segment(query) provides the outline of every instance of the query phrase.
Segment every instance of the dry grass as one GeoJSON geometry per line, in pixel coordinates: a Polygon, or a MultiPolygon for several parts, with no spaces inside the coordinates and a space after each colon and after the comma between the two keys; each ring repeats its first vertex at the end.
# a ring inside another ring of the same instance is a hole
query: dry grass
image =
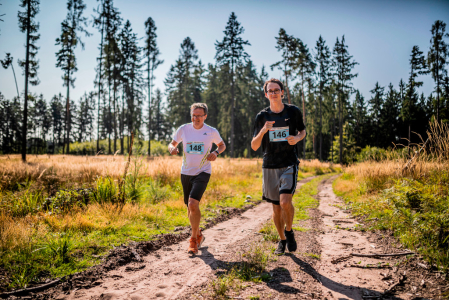
{"type": "Polygon", "coordinates": [[[370,161],[355,164],[347,168],[344,175],[335,181],[334,188],[337,194],[344,197],[351,205],[353,213],[367,217],[365,224],[372,229],[391,230],[398,238],[402,245],[418,252],[431,264],[439,267],[446,272],[449,270],[449,137],[449,128],[447,124],[432,123],[428,132],[429,139],[420,145],[415,145],[410,149],[405,149],[402,154],[397,151],[389,151],[387,159],[379,162],[370,161]],[[406,152],[412,153],[409,157],[403,157],[406,152]]]}
{"type": "Polygon", "coordinates": [[[411,150],[412,157],[402,157],[397,155],[397,152],[391,151],[388,155],[388,159],[378,162],[372,161],[368,161],[355,164],[345,169],[345,172],[355,176],[357,182],[365,181],[367,184],[368,191],[375,191],[387,187],[392,184],[397,180],[404,178],[409,178],[415,180],[422,180],[436,173],[443,173],[449,170],[449,126],[446,124],[442,124],[434,122],[430,124],[430,129],[428,132],[429,140],[419,145],[414,145],[411,150]]]}

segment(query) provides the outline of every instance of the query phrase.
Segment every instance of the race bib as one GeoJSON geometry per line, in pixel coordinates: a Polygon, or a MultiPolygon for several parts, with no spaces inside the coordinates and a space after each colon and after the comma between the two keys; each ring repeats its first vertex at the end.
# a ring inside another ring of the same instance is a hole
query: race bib
{"type": "Polygon", "coordinates": [[[273,127],[273,128],[269,130],[269,138],[270,142],[278,142],[287,141],[287,137],[289,136],[289,128],[288,126],[286,127],[273,127]]]}
{"type": "Polygon", "coordinates": [[[202,142],[188,142],[186,145],[186,152],[189,154],[204,154],[204,148],[205,150],[204,143],[202,142]]]}

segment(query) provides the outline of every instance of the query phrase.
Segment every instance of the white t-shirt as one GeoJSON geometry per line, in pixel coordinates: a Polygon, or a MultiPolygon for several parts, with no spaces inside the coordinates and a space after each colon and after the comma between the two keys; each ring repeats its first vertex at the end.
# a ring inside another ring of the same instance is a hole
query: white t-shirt
{"type": "Polygon", "coordinates": [[[173,140],[178,143],[183,143],[183,162],[181,170],[181,174],[195,176],[203,172],[211,174],[212,170],[211,163],[207,160],[207,156],[210,154],[212,147],[212,143],[217,145],[223,141],[218,131],[214,128],[205,124],[204,123],[202,129],[195,129],[191,123],[189,123],[179,127],[173,136],[173,140]]]}

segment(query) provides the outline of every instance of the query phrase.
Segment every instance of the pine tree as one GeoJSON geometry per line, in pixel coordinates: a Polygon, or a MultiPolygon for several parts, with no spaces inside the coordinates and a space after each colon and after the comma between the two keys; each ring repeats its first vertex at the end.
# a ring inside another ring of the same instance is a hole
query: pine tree
{"type": "Polygon", "coordinates": [[[193,95],[195,90],[193,75],[198,57],[197,50],[192,40],[188,37],[183,40],[181,44],[180,55],[175,64],[171,66],[165,82],[167,94],[167,98],[169,113],[169,120],[174,127],[179,127],[181,124],[190,122],[190,105],[194,103],[194,99],[193,95]]]}
{"type": "Polygon", "coordinates": [[[100,123],[101,99],[103,92],[103,76],[102,72],[103,60],[103,53],[104,31],[104,26],[105,4],[103,0],[100,0],[101,11],[99,7],[93,11],[98,14],[93,20],[93,26],[97,28],[101,32],[100,47],[100,57],[96,59],[99,61],[97,77],[95,84],[98,85],[98,94],[97,115],[97,135],[96,152],[99,153],[100,149],[100,123]]]}
{"type": "Polygon", "coordinates": [[[234,12],[232,12],[229,18],[225,32],[224,30],[225,35],[221,43],[216,40],[215,47],[217,51],[215,57],[219,64],[225,64],[229,63],[231,75],[231,97],[232,101],[231,114],[231,157],[234,157],[235,139],[234,129],[235,117],[235,110],[236,106],[235,99],[235,72],[236,68],[248,60],[249,56],[244,50],[244,46],[249,46],[250,44],[247,40],[243,40],[241,36],[244,32],[244,28],[240,25],[234,12]]]}
{"type": "Polygon", "coordinates": [[[298,46],[297,41],[294,37],[287,34],[285,30],[282,27],[279,32],[279,36],[276,38],[277,42],[276,49],[282,52],[282,60],[273,64],[270,67],[272,71],[275,67],[284,72],[285,82],[285,87],[287,91],[288,103],[291,104],[291,98],[290,91],[288,87],[288,78],[292,75],[292,71],[295,66],[297,49],[295,48],[298,46]]]}
{"type": "MultiPolygon", "coordinates": [[[[296,45],[295,47],[296,51],[295,56],[295,65],[294,67],[297,74],[301,81],[301,91],[302,105],[303,119],[306,126],[307,126],[306,121],[306,103],[304,89],[304,83],[309,83],[308,87],[309,93],[313,89],[312,85],[313,81],[311,79],[312,75],[315,71],[316,65],[306,45],[297,37],[295,40],[296,45]]],[[[303,138],[303,157],[306,158],[306,144],[307,138],[303,138]]]]}
{"type": "Polygon", "coordinates": [[[383,147],[393,146],[391,144],[396,142],[399,136],[400,128],[399,119],[400,111],[400,107],[401,101],[397,91],[396,91],[390,82],[383,106],[382,107],[380,115],[380,129],[382,134],[380,136],[381,143],[379,144],[383,147]]]}
{"type": "Polygon", "coordinates": [[[402,119],[408,128],[408,144],[410,147],[411,139],[411,127],[412,123],[416,122],[418,118],[418,103],[419,97],[416,88],[417,88],[423,85],[423,81],[418,81],[416,80],[419,75],[424,75],[429,73],[425,61],[422,50],[421,52],[418,46],[414,46],[412,50],[410,61],[410,76],[408,81],[407,88],[404,99],[401,109],[401,115],[402,119]]]}
{"type": "Polygon", "coordinates": [[[120,34],[121,45],[120,49],[123,56],[123,73],[122,73],[124,89],[126,101],[127,113],[126,112],[127,128],[129,133],[133,132],[136,133],[136,130],[140,130],[142,119],[142,113],[141,109],[142,101],[142,93],[141,88],[143,83],[142,70],[141,71],[142,64],[141,49],[138,45],[138,39],[137,34],[132,31],[131,24],[128,19],[123,29],[120,34]]]}
{"type": "Polygon", "coordinates": [[[365,134],[367,130],[367,106],[364,98],[360,91],[356,89],[355,99],[353,103],[352,113],[353,129],[355,141],[359,147],[363,147],[367,145],[367,138],[365,134]]]}
{"type": "Polygon", "coordinates": [[[442,20],[438,20],[432,25],[431,34],[432,32],[432,37],[430,41],[431,45],[427,58],[427,62],[430,69],[431,74],[436,84],[435,90],[437,94],[436,117],[437,122],[440,118],[440,98],[441,90],[440,83],[444,82],[444,77],[447,76],[447,70],[445,69],[446,59],[448,55],[448,46],[443,38],[449,37],[449,33],[445,33],[446,25],[442,20]]]}
{"type": "Polygon", "coordinates": [[[323,125],[322,121],[323,115],[322,106],[323,98],[323,94],[327,91],[332,71],[331,68],[331,54],[329,48],[325,43],[324,39],[320,35],[315,48],[316,50],[315,61],[317,65],[317,71],[319,94],[318,98],[319,100],[319,117],[320,119],[318,133],[319,131],[319,158],[322,162],[322,146],[323,142],[322,133],[322,129],[323,125]]]}
{"type": "Polygon", "coordinates": [[[39,84],[39,80],[37,76],[38,60],[36,60],[37,50],[39,49],[36,45],[37,40],[41,37],[38,33],[39,25],[34,19],[39,11],[40,0],[21,0],[20,6],[26,10],[22,12],[20,10],[18,14],[20,32],[26,33],[26,56],[25,61],[19,60],[19,64],[24,71],[25,79],[24,108],[23,113],[22,147],[21,152],[23,161],[26,162],[27,138],[28,102],[28,83],[35,86],[39,84]]]}
{"type": "MultiPolygon", "coordinates": [[[[75,79],[72,74],[77,71],[76,58],[74,51],[79,43],[84,50],[84,45],[79,34],[84,33],[86,37],[90,35],[85,28],[87,25],[87,18],[82,16],[85,6],[82,0],[68,0],[67,7],[68,12],[65,20],[61,24],[61,36],[56,39],[56,44],[62,47],[56,54],[57,60],[56,67],[60,67],[64,71],[64,75],[62,77],[64,84],[62,85],[67,87],[66,104],[66,120],[70,121],[70,86],[74,87],[74,83],[75,79]]],[[[70,143],[69,134],[70,136],[70,124],[66,123],[66,153],[69,153],[70,143]]]]}
{"type": "Polygon", "coordinates": [[[112,154],[111,141],[111,133],[115,135],[114,140],[116,140],[116,117],[116,98],[120,72],[117,69],[121,59],[118,39],[117,34],[122,22],[119,11],[113,5],[113,0],[104,0],[102,13],[104,25],[105,35],[103,43],[103,53],[104,78],[106,79],[108,88],[108,96],[103,98],[105,101],[104,113],[102,114],[104,129],[108,139],[108,153],[112,154]],[[111,97],[111,90],[112,89],[113,94],[111,97]]]}
{"type": "MultiPolygon", "coordinates": [[[[144,49],[145,56],[147,61],[146,63],[147,67],[146,71],[147,71],[148,98],[148,109],[149,107],[148,116],[148,127],[149,141],[151,141],[152,131],[152,86],[153,86],[152,82],[155,78],[154,75],[154,71],[159,65],[163,63],[163,60],[159,60],[158,57],[160,54],[156,41],[157,36],[156,32],[157,28],[153,19],[150,16],[145,23],[146,33],[146,37],[144,49]]],[[[149,142],[148,151],[148,156],[152,155],[151,154],[151,142],[149,142]]]]}
{"type": "Polygon", "coordinates": [[[384,87],[381,87],[377,81],[373,90],[371,90],[372,98],[368,102],[370,106],[370,110],[371,112],[370,117],[373,127],[371,132],[372,136],[371,137],[375,144],[375,146],[379,147],[380,137],[384,134],[383,130],[380,125],[382,114],[381,116],[384,100],[383,98],[384,94],[384,87]]]}
{"type": "Polygon", "coordinates": [[[359,64],[353,60],[347,49],[348,47],[345,43],[344,34],[340,43],[337,37],[336,43],[333,50],[334,55],[333,60],[334,71],[335,71],[334,75],[336,79],[338,98],[338,108],[339,130],[339,139],[340,137],[339,146],[340,147],[339,154],[339,162],[342,163],[343,161],[342,152],[343,154],[343,135],[344,113],[344,109],[346,108],[349,95],[352,91],[352,85],[351,80],[359,74],[352,74],[351,72],[355,65],[359,64]]]}
{"type": "Polygon", "coordinates": [[[58,146],[62,145],[62,139],[64,128],[64,113],[63,98],[62,94],[58,94],[60,95],[55,95],[52,99],[50,103],[50,114],[52,122],[51,125],[52,133],[53,151],[54,155],[58,146]]]}

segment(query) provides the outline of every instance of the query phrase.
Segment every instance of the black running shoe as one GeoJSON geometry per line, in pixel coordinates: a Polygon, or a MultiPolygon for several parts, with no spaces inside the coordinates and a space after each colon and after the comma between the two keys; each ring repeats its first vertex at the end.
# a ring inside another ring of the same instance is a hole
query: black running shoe
{"type": "Polygon", "coordinates": [[[295,240],[293,229],[290,231],[288,231],[284,230],[285,236],[286,236],[287,248],[289,252],[293,252],[297,250],[297,244],[295,240]]]}
{"type": "Polygon", "coordinates": [[[274,253],[276,255],[283,255],[285,252],[286,245],[287,241],[285,240],[280,240],[278,244],[277,248],[274,253]]]}

